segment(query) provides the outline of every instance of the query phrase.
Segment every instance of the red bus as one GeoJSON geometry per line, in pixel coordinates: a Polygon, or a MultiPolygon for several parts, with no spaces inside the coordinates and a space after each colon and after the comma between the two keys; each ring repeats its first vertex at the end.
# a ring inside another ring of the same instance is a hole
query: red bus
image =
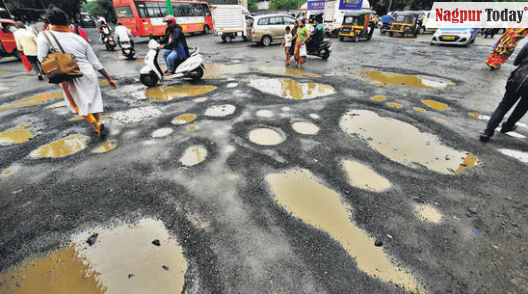
{"type": "MultiPolygon", "coordinates": [[[[152,33],[153,36],[164,36],[167,25],[162,21],[167,14],[167,5],[165,0],[112,0],[116,14],[117,20],[130,29],[133,36],[148,37],[152,33]]],[[[197,32],[208,33],[213,29],[212,15],[209,6],[207,2],[194,2],[171,0],[174,14],[178,24],[182,26],[184,33],[193,33],[197,32]]]]}

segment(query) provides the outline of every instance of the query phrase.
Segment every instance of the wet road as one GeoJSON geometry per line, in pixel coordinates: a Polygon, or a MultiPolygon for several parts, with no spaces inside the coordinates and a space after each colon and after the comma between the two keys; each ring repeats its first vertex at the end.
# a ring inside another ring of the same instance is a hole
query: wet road
{"type": "Polygon", "coordinates": [[[513,68],[511,61],[493,73],[483,63],[490,52],[490,41],[481,39],[468,48],[430,46],[421,41],[375,36],[371,42],[334,42],[332,55],[327,62],[310,56],[303,70],[284,67],[283,51],[276,45],[265,48],[241,41],[225,44],[212,35],[187,37],[189,45],[199,47],[207,60],[205,79],[197,83],[174,81],[148,90],[138,82],[141,60],[147,51],[146,42],[137,43],[138,60],[123,60],[119,51],[105,52],[93,29],[89,31],[93,46],[107,71],[118,80],[119,89],[115,92],[102,82],[105,111],[103,119],[111,133],[105,142],[99,141],[87,123],[66,110],[58,87],[38,80],[24,72],[20,63],[6,59],[0,60],[0,293],[71,293],[130,293],[528,293],[528,279],[526,175],[528,171],[527,117],[516,132],[497,134],[489,144],[481,144],[477,137],[503,94],[506,79],[513,68]]]}

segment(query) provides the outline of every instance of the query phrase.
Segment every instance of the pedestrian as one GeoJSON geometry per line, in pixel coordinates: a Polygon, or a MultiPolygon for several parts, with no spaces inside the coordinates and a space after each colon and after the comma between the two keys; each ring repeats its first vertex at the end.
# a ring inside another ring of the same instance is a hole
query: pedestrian
{"type": "Polygon", "coordinates": [[[291,35],[293,36],[292,41],[292,45],[290,48],[290,52],[289,50],[290,56],[294,56],[295,52],[296,44],[297,28],[298,30],[299,22],[296,20],[295,19],[293,29],[291,29],[291,35]]]}
{"type": "Polygon", "coordinates": [[[293,37],[290,31],[290,27],[288,25],[285,30],[284,40],[283,41],[281,45],[281,49],[283,45],[285,47],[286,61],[286,66],[289,66],[290,62],[290,50],[292,43],[292,39],[293,37]]]}
{"type": "Polygon", "coordinates": [[[68,27],[68,18],[65,12],[51,4],[47,10],[48,19],[52,25],[50,31],[39,34],[38,41],[38,59],[41,61],[46,58],[51,49],[72,54],[74,56],[83,75],[72,80],[61,83],[65,98],[66,105],[72,112],[76,112],[92,124],[99,137],[104,138],[106,134],[104,126],[100,121],[100,114],[103,110],[103,102],[96,70],[100,72],[108,81],[110,86],[114,89],[118,88],[116,82],[110,77],[101,64],[90,45],[81,37],[71,32],[68,27]]]}
{"type": "Polygon", "coordinates": [[[487,127],[480,137],[481,142],[488,142],[493,135],[495,130],[502,121],[506,113],[519,101],[519,102],[513,112],[508,119],[502,126],[500,132],[505,133],[515,130],[517,128],[516,123],[525,115],[528,110],[528,44],[527,42],[516,57],[514,63],[517,67],[510,75],[506,85],[506,91],[502,100],[488,122],[487,127]]]}
{"type": "Polygon", "coordinates": [[[73,23],[71,23],[69,27],[71,31],[72,32],[80,36],[88,42],[90,42],[90,41],[87,34],[85,30],[78,26],[80,25],[73,23]]]}
{"type": "Polygon", "coordinates": [[[309,32],[305,26],[305,21],[301,19],[296,35],[297,36],[295,52],[297,63],[298,68],[302,68],[302,64],[304,64],[306,59],[306,55],[307,55],[305,42],[310,36],[309,32]]]}
{"type": "Polygon", "coordinates": [[[528,28],[510,28],[512,29],[507,29],[505,33],[501,36],[493,47],[493,53],[487,58],[486,64],[493,70],[498,68],[507,61],[514,51],[519,41],[525,37],[528,33],[528,28]]]}
{"type": "Polygon", "coordinates": [[[39,61],[37,57],[38,53],[37,46],[37,37],[31,31],[27,30],[25,24],[20,21],[16,21],[16,25],[18,29],[14,32],[14,36],[17,46],[17,50],[23,53],[26,57],[31,65],[37,76],[39,80],[43,80],[43,72],[39,61]]]}

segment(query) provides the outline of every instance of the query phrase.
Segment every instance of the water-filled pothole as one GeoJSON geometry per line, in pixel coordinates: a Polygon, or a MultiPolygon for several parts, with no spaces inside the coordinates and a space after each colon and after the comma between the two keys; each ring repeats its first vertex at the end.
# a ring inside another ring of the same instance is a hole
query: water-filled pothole
{"type": "Polygon", "coordinates": [[[31,125],[31,123],[23,123],[11,128],[6,130],[0,133],[0,146],[10,145],[23,143],[36,136],[38,134],[33,134],[30,129],[28,129],[31,125]]]}
{"type": "Polygon", "coordinates": [[[186,97],[191,97],[203,95],[217,89],[218,88],[214,86],[200,85],[176,84],[178,85],[163,86],[151,88],[145,90],[145,95],[147,98],[159,100],[164,101],[169,101],[175,99],[186,97]]]}
{"type": "Polygon", "coordinates": [[[42,146],[35,150],[30,153],[30,157],[37,158],[56,158],[65,157],[76,153],[85,149],[90,138],[90,137],[84,135],[76,134],[67,137],[50,143],[42,146]]]}
{"type": "Polygon", "coordinates": [[[355,71],[354,73],[360,74],[365,80],[367,82],[377,86],[397,85],[427,89],[433,89],[453,87],[456,85],[448,80],[440,78],[422,75],[412,75],[400,74],[391,72],[375,71],[355,71]]]}
{"type": "Polygon", "coordinates": [[[328,85],[313,83],[300,83],[290,79],[252,79],[248,85],[262,92],[278,96],[282,98],[289,99],[303,100],[326,96],[333,94],[336,92],[334,88],[328,85]]]}

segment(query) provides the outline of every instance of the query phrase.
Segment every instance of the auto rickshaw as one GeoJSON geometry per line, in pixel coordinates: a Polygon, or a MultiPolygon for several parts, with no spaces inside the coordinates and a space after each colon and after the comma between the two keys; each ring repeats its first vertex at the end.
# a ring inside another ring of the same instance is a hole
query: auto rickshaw
{"type": "Polygon", "coordinates": [[[394,36],[394,33],[399,33],[403,37],[410,34],[416,37],[418,34],[421,28],[423,13],[414,11],[407,11],[403,12],[397,12],[395,16],[391,27],[389,31],[389,36],[394,36]]]}
{"type": "Polygon", "coordinates": [[[339,40],[344,42],[345,38],[351,38],[355,43],[361,39],[366,39],[367,41],[371,39],[375,26],[373,21],[371,23],[372,11],[364,10],[359,11],[352,11],[344,13],[343,21],[341,27],[339,31],[339,40]]]}
{"type": "Polygon", "coordinates": [[[21,53],[17,49],[15,38],[13,33],[16,27],[16,23],[12,20],[8,19],[0,19],[0,58],[11,56],[13,56],[20,60],[22,58],[20,57],[21,53]]]}
{"type": "Polygon", "coordinates": [[[315,26],[315,20],[319,19],[319,20],[322,25],[323,16],[323,12],[313,12],[309,14],[308,24],[312,26],[315,26]]]}

